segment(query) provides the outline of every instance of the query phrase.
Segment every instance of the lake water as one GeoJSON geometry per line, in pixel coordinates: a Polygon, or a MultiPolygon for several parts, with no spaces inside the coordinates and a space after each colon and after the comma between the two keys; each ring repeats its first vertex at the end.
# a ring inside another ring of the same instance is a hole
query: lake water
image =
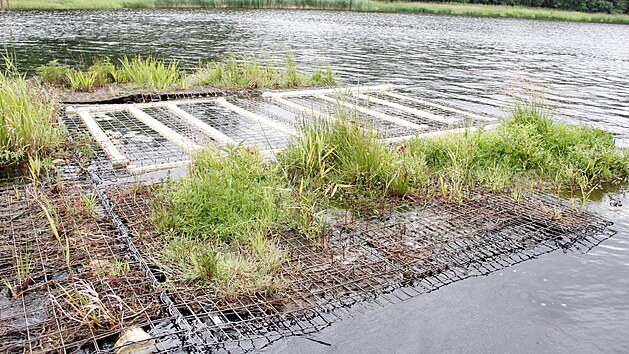
{"type": "MultiPolygon", "coordinates": [[[[330,65],[345,83],[394,83],[419,96],[482,113],[503,115],[515,95],[528,88],[541,93],[556,110],[557,117],[575,124],[590,124],[613,132],[620,146],[629,146],[629,26],[502,19],[416,15],[308,11],[125,10],[101,11],[13,12],[0,16],[1,39],[16,55],[21,70],[30,70],[53,59],[72,64],[91,61],[95,57],[129,54],[152,54],[165,59],[178,58],[186,68],[230,54],[256,55],[264,61],[279,62],[287,51],[294,54],[300,66],[310,69],[322,64],[330,65]]],[[[552,253],[487,276],[465,280],[424,296],[339,323],[313,336],[318,342],[303,338],[288,338],[268,348],[266,352],[372,352],[465,352],[517,353],[550,352],[564,353],[629,352],[629,208],[629,198],[616,192],[590,207],[615,223],[616,235],[587,253],[552,253]],[[615,206],[618,199],[625,207],[615,206]]]]}

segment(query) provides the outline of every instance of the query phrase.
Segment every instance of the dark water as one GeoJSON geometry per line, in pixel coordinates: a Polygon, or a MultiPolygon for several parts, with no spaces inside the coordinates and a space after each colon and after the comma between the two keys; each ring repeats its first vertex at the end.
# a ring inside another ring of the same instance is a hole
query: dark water
{"type": "MultiPolygon", "coordinates": [[[[559,117],[573,123],[594,125],[614,132],[621,146],[629,146],[629,26],[500,19],[424,16],[397,14],[347,13],[305,11],[266,11],[136,10],[92,12],[14,12],[1,17],[1,40],[16,52],[21,69],[30,70],[55,58],[67,63],[89,62],[93,57],[129,54],[153,54],[163,58],[178,58],[186,68],[228,54],[255,54],[263,60],[280,61],[285,52],[294,52],[299,64],[311,68],[321,63],[330,64],[347,83],[396,83],[418,95],[482,113],[501,114],[511,101],[510,95],[528,87],[544,93],[559,117]]],[[[591,206],[614,222],[618,234],[586,254],[556,252],[485,277],[465,280],[430,294],[338,324],[314,336],[330,346],[300,338],[283,340],[270,348],[269,352],[406,352],[500,352],[617,353],[629,352],[629,247],[629,199],[620,195],[612,195],[591,206]],[[613,206],[609,198],[622,199],[624,207],[613,206]]]]}

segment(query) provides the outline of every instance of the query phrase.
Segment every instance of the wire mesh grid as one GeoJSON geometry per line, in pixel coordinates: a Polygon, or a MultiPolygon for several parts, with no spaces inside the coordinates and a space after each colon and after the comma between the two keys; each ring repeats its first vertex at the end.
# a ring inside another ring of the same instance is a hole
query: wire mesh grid
{"type": "MultiPolygon", "coordinates": [[[[285,100],[298,104],[309,110],[313,110],[332,117],[358,117],[364,120],[364,124],[365,128],[372,129],[377,132],[380,137],[385,138],[406,136],[410,136],[428,130],[422,129],[416,129],[403,126],[390,121],[359,112],[350,108],[342,106],[337,103],[328,101],[316,96],[300,96],[296,97],[284,97],[285,100]]],[[[312,114],[301,112],[304,117],[312,116],[312,114]]]]}
{"type": "Polygon", "coordinates": [[[271,150],[286,147],[290,139],[290,136],[261,120],[256,120],[255,118],[243,116],[219,105],[212,103],[195,103],[193,104],[181,104],[180,108],[221,132],[238,143],[242,143],[246,146],[258,148],[262,150],[271,150]]]}
{"type": "MultiPolygon", "coordinates": [[[[115,171],[100,151],[86,169],[95,188],[69,181],[38,191],[17,187],[0,190],[0,226],[1,236],[0,276],[9,284],[0,295],[0,334],[8,339],[0,344],[0,351],[13,352],[43,351],[60,352],[115,352],[114,343],[128,327],[140,326],[151,336],[144,341],[155,352],[198,352],[219,351],[240,352],[260,349],[285,336],[310,334],[339,321],[384,306],[401,302],[459,280],[493,272],[555,250],[588,250],[614,234],[605,221],[552,196],[534,193],[526,194],[517,202],[507,195],[472,191],[463,206],[435,199],[426,205],[417,203],[390,210],[380,219],[356,219],[348,213],[330,209],[321,221],[329,226],[327,235],[315,242],[291,231],[276,235],[276,242],[287,254],[280,271],[281,287],[273,293],[242,295],[232,299],[219,298],[211,289],[168,277],[168,273],[153,262],[154,253],[167,241],[154,230],[150,219],[161,184],[144,187],[133,184],[127,172],[115,171]],[[83,308],[71,305],[73,293],[89,298],[101,308],[99,321],[86,326],[83,308]],[[46,213],[47,208],[56,212],[52,216],[62,241],[57,241],[46,213]],[[26,277],[24,263],[29,263],[26,277]]],[[[291,126],[298,113],[266,101],[250,100],[231,100],[239,106],[291,126]],[[262,112],[276,112],[274,106],[281,110],[276,117],[262,112]]],[[[198,103],[183,109],[225,133],[224,120],[243,119],[212,104],[198,107],[198,103]]],[[[164,115],[171,112],[150,109],[144,111],[181,134],[194,138],[196,132],[164,115]]],[[[72,135],[86,131],[78,117],[70,116],[63,119],[72,135]]],[[[139,131],[137,122],[109,125],[123,135],[130,131],[139,131]]],[[[112,119],[132,120],[124,111],[121,117],[96,115],[104,129],[112,119]]],[[[233,134],[256,135],[262,132],[236,125],[233,134]]]]}
{"type": "MultiPolygon", "coordinates": [[[[135,118],[125,110],[105,112],[93,112],[92,115],[94,119],[112,142],[121,153],[128,158],[131,164],[139,166],[147,166],[180,161],[187,159],[187,154],[178,146],[135,118]]],[[[68,119],[74,120],[79,119],[71,114],[68,119]]],[[[79,126],[75,122],[73,126],[79,126]]]]}
{"type": "Polygon", "coordinates": [[[271,119],[287,126],[297,129],[299,126],[298,121],[304,118],[300,116],[300,112],[289,107],[283,107],[278,104],[273,103],[269,98],[253,98],[243,99],[235,97],[228,99],[228,101],[251,112],[271,119]]]}
{"type": "Polygon", "coordinates": [[[366,108],[373,111],[391,116],[400,118],[406,121],[428,127],[422,131],[426,132],[438,130],[442,130],[459,127],[463,121],[457,119],[421,109],[421,111],[437,115],[442,121],[431,119],[418,114],[411,113],[403,109],[388,106],[371,100],[377,93],[371,94],[367,93],[362,94],[370,98],[367,99],[351,95],[339,98],[332,95],[324,95],[329,99],[343,100],[350,104],[366,108]],[[446,121],[453,120],[450,122],[443,122],[446,121]]]}
{"type": "MultiPolygon", "coordinates": [[[[380,220],[355,219],[348,213],[335,213],[328,237],[315,242],[293,233],[278,235],[277,242],[288,255],[281,268],[282,288],[275,293],[268,295],[241,295],[231,300],[222,299],[206,288],[182,283],[163,274],[155,264],[152,269],[158,273],[174,305],[208,348],[242,351],[265,346],[284,336],[307,334],[321,329],[335,322],[380,307],[400,302],[468,277],[487,274],[558,249],[573,250],[579,247],[587,250],[613,235],[604,220],[575,208],[556,198],[542,194],[528,194],[515,203],[511,197],[478,191],[466,205],[457,205],[437,200],[425,206],[409,205],[407,211],[392,211],[380,220]]],[[[131,194],[124,189],[109,190],[107,198],[114,199],[113,211],[129,224],[129,233],[144,258],[155,258],[155,243],[161,240],[155,233],[148,218],[154,198],[152,193],[131,194]]]]}
{"type": "Polygon", "coordinates": [[[1,213],[0,217],[1,257],[0,277],[5,286],[2,290],[0,313],[0,352],[7,353],[42,352],[65,353],[81,351],[87,353],[111,350],[120,332],[133,327],[141,327],[153,336],[150,344],[157,351],[166,352],[185,347],[172,320],[163,314],[159,302],[159,295],[148,279],[145,271],[133,256],[104,212],[95,191],[70,182],[50,186],[36,188],[31,185],[0,190],[1,213]]]}
{"type": "MultiPolygon", "coordinates": [[[[129,174],[126,169],[114,168],[111,162],[101,148],[95,144],[90,144],[90,152],[92,155],[84,165],[80,167],[77,161],[69,161],[67,168],[72,171],[76,171],[74,177],[65,172],[60,175],[69,180],[74,180],[85,179],[90,180],[94,183],[103,186],[114,185],[122,183],[131,183],[138,179],[129,174]],[[85,177],[84,171],[91,172],[85,177]]],[[[63,120],[64,126],[71,138],[75,140],[79,138],[90,134],[85,126],[78,116],[70,114],[63,116],[63,120]]]]}
{"type": "Polygon", "coordinates": [[[200,145],[218,145],[215,139],[214,139],[188,122],[178,117],[166,107],[149,107],[141,109],[147,114],[172,129],[179,134],[190,139],[200,145]]]}
{"type": "Polygon", "coordinates": [[[478,119],[474,113],[451,108],[438,103],[423,99],[419,100],[408,94],[402,94],[398,92],[368,92],[365,95],[405,106],[414,109],[425,111],[449,119],[455,120],[459,123],[452,124],[451,127],[455,128],[459,126],[479,126],[487,124],[487,122],[493,120],[490,116],[485,119],[478,119]]]}

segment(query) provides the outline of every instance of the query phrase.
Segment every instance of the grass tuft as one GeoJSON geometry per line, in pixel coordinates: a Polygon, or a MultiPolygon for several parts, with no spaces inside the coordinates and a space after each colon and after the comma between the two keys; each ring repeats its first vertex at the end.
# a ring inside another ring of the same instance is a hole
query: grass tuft
{"type": "Polygon", "coordinates": [[[206,85],[228,89],[259,89],[263,88],[280,89],[314,86],[332,85],[336,82],[332,69],[316,70],[309,76],[298,71],[294,57],[288,53],[285,58],[284,68],[282,69],[263,64],[254,59],[246,58],[230,57],[222,61],[209,63],[198,69],[191,79],[191,85],[206,85]]]}
{"type": "Polygon", "coordinates": [[[74,91],[82,91],[89,92],[98,87],[113,83],[127,83],[134,87],[159,90],[163,90],[167,88],[186,88],[186,74],[180,69],[176,60],[167,64],[151,56],[143,58],[139,56],[131,57],[125,56],[118,60],[120,64],[117,68],[109,58],[100,59],[96,61],[85,71],[78,70],[64,65],[60,65],[56,59],[36,69],[42,82],[48,84],[62,86],[74,91]]]}
{"type": "Polygon", "coordinates": [[[125,56],[120,59],[118,67],[108,58],[96,60],[85,72],[61,64],[56,60],[51,61],[47,64],[39,67],[37,71],[42,83],[64,87],[71,90],[89,92],[97,87],[101,87],[114,83],[128,84],[135,88],[140,88],[158,90],[186,88],[190,85],[209,85],[217,88],[232,89],[292,88],[313,86],[332,85],[336,82],[334,74],[331,68],[318,69],[307,75],[298,71],[293,55],[287,54],[283,68],[277,68],[260,63],[253,59],[231,57],[221,61],[208,63],[200,68],[189,77],[180,67],[176,59],[168,64],[151,56],[145,57],[137,56],[131,57],[125,56]]]}
{"type": "Polygon", "coordinates": [[[115,72],[115,81],[122,83],[130,83],[134,86],[144,88],[148,88],[160,90],[171,87],[186,88],[186,76],[184,72],[180,70],[178,61],[174,60],[167,64],[151,56],[143,58],[140,56],[130,57],[124,56],[120,61],[120,67],[115,72]]]}
{"type": "Polygon", "coordinates": [[[272,292],[280,284],[277,271],[284,257],[283,253],[273,242],[274,233],[285,228],[291,221],[292,207],[290,199],[291,191],[286,186],[279,175],[270,167],[258,153],[241,147],[236,147],[226,151],[204,150],[196,155],[188,177],[165,186],[153,219],[158,232],[166,237],[167,246],[160,250],[156,250],[156,261],[171,278],[212,284],[221,298],[233,298],[239,294],[266,293],[272,292]]]}
{"type": "Polygon", "coordinates": [[[541,103],[533,101],[525,101],[515,104],[509,117],[494,131],[482,131],[460,135],[450,135],[432,139],[414,139],[407,144],[406,154],[425,161],[429,175],[440,176],[448,188],[457,188],[456,184],[460,183],[466,186],[480,186],[495,191],[509,190],[526,185],[530,186],[549,187],[556,190],[563,189],[591,188],[607,182],[617,182],[629,176],[629,154],[626,149],[618,149],[611,134],[605,131],[585,126],[576,126],[554,121],[541,103]]]}
{"type": "Polygon", "coordinates": [[[414,182],[418,186],[423,178],[423,170],[415,168],[413,159],[398,159],[395,151],[383,144],[362,117],[355,112],[347,113],[340,109],[336,112],[339,119],[334,121],[318,119],[302,128],[300,136],[291,143],[279,158],[288,174],[290,182],[296,185],[303,185],[307,189],[348,207],[357,207],[363,211],[377,211],[387,196],[404,196],[414,182]]]}
{"type": "Polygon", "coordinates": [[[35,156],[44,157],[56,152],[66,140],[57,117],[59,109],[58,104],[46,97],[38,84],[27,80],[25,76],[18,73],[9,59],[5,60],[7,70],[0,72],[0,167],[19,163],[35,156]]]}

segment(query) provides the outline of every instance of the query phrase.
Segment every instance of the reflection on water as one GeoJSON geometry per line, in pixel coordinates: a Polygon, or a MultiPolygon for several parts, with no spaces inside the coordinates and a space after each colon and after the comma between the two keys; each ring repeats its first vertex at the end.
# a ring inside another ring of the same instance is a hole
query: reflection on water
{"type": "MultiPolygon", "coordinates": [[[[511,101],[508,95],[527,84],[542,90],[559,115],[569,122],[598,126],[615,133],[620,145],[629,146],[629,26],[502,19],[311,11],[120,10],[104,11],[13,12],[0,18],[0,38],[16,54],[21,68],[30,70],[54,58],[72,64],[91,60],[95,57],[129,54],[153,54],[163,58],[178,58],[187,69],[229,53],[261,56],[262,60],[279,61],[287,51],[294,52],[299,64],[311,68],[321,63],[330,64],[347,83],[393,83],[403,85],[417,95],[483,113],[500,114],[511,101]]],[[[594,209],[613,221],[618,234],[587,254],[556,252],[488,277],[467,280],[426,296],[354,320],[323,333],[319,338],[335,343],[330,347],[313,344],[321,351],[388,351],[394,344],[403,352],[415,352],[419,345],[428,351],[481,352],[623,352],[629,348],[625,332],[629,325],[629,200],[621,193],[610,196],[599,193],[594,209]]],[[[290,341],[271,350],[300,351],[300,345],[290,341]]]]}

